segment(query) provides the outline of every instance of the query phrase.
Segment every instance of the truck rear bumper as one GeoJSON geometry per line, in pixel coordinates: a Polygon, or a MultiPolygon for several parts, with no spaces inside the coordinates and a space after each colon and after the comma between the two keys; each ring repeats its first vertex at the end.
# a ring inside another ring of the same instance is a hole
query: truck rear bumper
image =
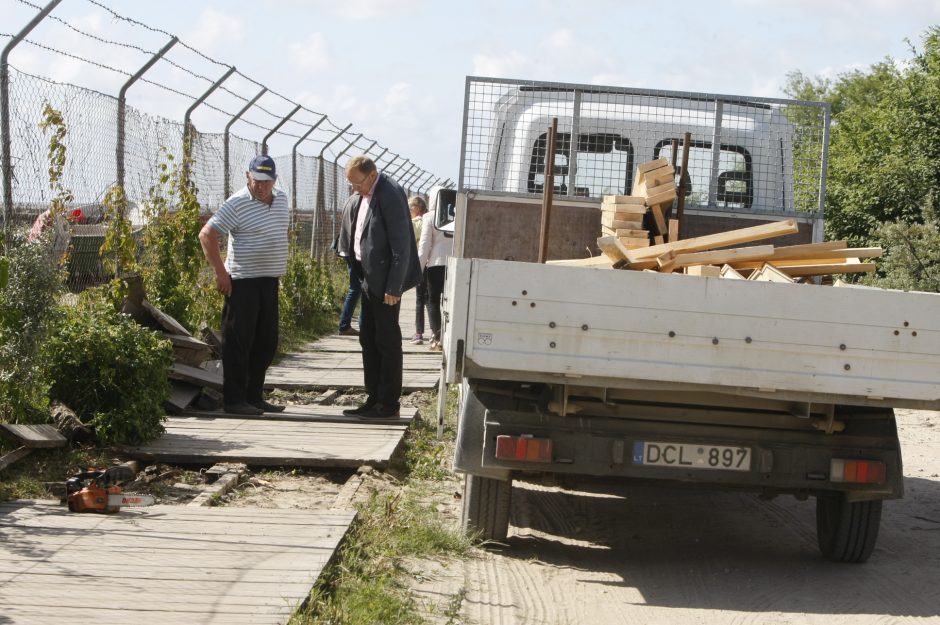
{"type": "Polygon", "coordinates": [[[903,477],[900,451],[896,437],[832,435],[815,432],[786,431],[718,425],[696,425],[600,417],[567,417],[499,409],[486,409],[484,414],[481,456],[462,462],[461,453],[457,453],[456,468],[470,473],[494,476],[531,472],[548,472],[688,483],[717,488],[740,489],[766,493],[818,494],[828,492],[846,492],[855,500],[897,498],[903,495],[903,477]],[[551,440],[551,461],[543,462],[497,458],[497,440],[499,436],[528,437],[551,440]],[[833,459],[881,461],[885,468],[885,479],[877,485],[834,481],[830,473],[833,459]],[[703,449],[716,455],[716,469],[700,463],[696,466],[689,458],[703,449]],[[721,453],[728,454],[728,468],[721,466],[721,453]]]}

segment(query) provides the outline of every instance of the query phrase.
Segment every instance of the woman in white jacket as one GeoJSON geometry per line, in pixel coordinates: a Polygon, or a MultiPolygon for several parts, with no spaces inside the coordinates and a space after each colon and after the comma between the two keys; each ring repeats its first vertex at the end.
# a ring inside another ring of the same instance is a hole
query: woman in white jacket
{"type": "Polygon", "coordinates": [[[432,188],[429,193],[431,202],[428,212],[423,215],[420,239],[418,245],[419,260],[426,277],[426,300],[429,324],[433,335],[430,345],[431,351],[441,351],[441,302],[443,291],[447,258],[453,254],[453,239],[448,237],[434,226],[439,208],[437,188],[432,188]]]}

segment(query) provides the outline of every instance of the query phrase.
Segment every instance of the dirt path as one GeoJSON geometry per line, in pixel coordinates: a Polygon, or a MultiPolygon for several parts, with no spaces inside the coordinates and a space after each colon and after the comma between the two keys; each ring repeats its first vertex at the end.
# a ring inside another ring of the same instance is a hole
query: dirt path
{"type": "Polygon", "coordinates": [[[605,487],[604,493],[516,483],[508,549],[478,552],[476,558],[463,562],[418,563],[415,588],[425,601],[436,604],[441,597],[464,596],[448,623],[505,624],[737,624],[786,625],[797,624],[940,623],[940,412],[898,411],[905,465],[906,498],[886,503],[878,545],[867,565],[834,564],[820,558],[816,544],[814,500],[800,502],[789,496],[766,501],[749,494],[700,492],[642,487],[605,487]]]}

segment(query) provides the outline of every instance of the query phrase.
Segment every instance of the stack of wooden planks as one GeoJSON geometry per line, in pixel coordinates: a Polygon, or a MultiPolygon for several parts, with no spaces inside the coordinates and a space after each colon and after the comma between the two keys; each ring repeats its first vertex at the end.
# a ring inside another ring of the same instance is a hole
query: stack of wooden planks
{"type": "Polygon", "coordinates": [[[677,196],[674,169],[665,157],[640,164],[637,168],[631,195],[604,196],[602,203],[602,236],[596,241],[604,255],[598,257],[550,262],[556,264],[653,271],[732,279],[778,282],[794,282],[810,277],[875,271],[875,263],[860,260],[881,257],[882,248],[849,248],[845,241],[840,241],[779,247],[769,244],[734,247],[798,233],[796,220],[790,219],[683,240],[678,240],[678,220],[666,218],[666,213],[677,196]]]}
{"type": "Polygon", "coordinates": [[[603,197],[602,206],[602,234],[607,237],[616,238],[625,249],[633,249],[650,246],[650,232],[644,228],[643,220],[648,209],[645,202],[645,198],[641,196],[619,195],[609,195],[603,197]]]}

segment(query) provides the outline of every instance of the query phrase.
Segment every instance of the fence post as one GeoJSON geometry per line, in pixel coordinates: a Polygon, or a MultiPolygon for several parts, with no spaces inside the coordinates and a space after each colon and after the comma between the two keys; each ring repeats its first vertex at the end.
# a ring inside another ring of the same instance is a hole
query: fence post
{"type": "Polygon", "coordinates": [[[8,249],[9,231],[12,225],[13,217],[12,169],[11,156],[11,142],[9,96],[9,74],[8,57],[13,48],[24,39],[62,0],[51,0],[24,28],[11,39],[0,54],[0,144],[2,142],[4,215],[4,250],[8,249]]]}
{"type": "Polygon", "coordinates": [[[391,177],[396,177],[397,172],[401,170],[404,166],[410,163],[410,159],[405,159],[405,161],[400,165],[392,172],[391,171],[388,175],[391,177]]]}
{"type": "Polygon", "coordinates": [[[416,175],[423,171],[417,164],[413,164],[406,172],[402,177],[400,184],[410,190],[410,185],[414,180],[416,175]]]}
{"type": "Polygon", "coordinates": [[[123,84],[118,94],[117,128],[116,165],[117,184],[123,190],[125,186],[125,177],[126,103],[126,94],[130,87],[139,79],[178,42],[178,38],[173,36],[167,44],[151,57],[151,59],[123,84]]]}
{"type": "Polygon", "coordinates": [[[314,125],[310,127],[306,133],[293,145],[292,152],[292,207],[294,211],[298,211],[297,194],[297,158],[299,145],[306,140],[309,135],[326,120],[328,116],[324,114],[314,125]]]}
{"type": "Polygon", "coordinates": [[[419,193],[425,196],[432,186],[435,180],[434,174],[429,172],[428,178],[425,180],[423,182],[419,188],[419,193]]]}
{"type": "Polygon", "coordinates": [[[363,136],[362,133],[359,133],[356,138],[352,141],[342,150],[335,156],[335,162],[338,167],[339,164],[339,160],[341,156],[342,156],[363,136]]]}
{"type": "Polygon", "coordinates": [[[267,92],[267,88],[263,87],[236,115],[232,117],[225,127],[223,135],[224,152],[223,156],[224,162],[223,167],[224,185],[223,183],[224,195],[226,199],[231,195],[230,152],[230,130],[233,124],[239,119],[267,92]]]}
{"type": "Polygon", "coordinates": [[[268,155],[267,143],[268,139],[272,136],[295,114],[303,107],[298,104],[290,113],[279,121],[277,125],[274,126],[262,140],[262,155],[268,155]]]}
{"type": "Polygon", "coordinates": [[[237,68],[231,66],[225,74],[219,79],[187,109],[184,115],[183,144],[183,154],[182,175],[184,181],[189,181],[190,171],[189,171],[192,152],[192,147],[191,142],[193,131],[190,118],[195,109],[211,95],[237,68]]]}
{"type": "Polygon", "coordinates": [[[382,152],[376,157],[372,160],[378,167],[378,163],[381,158],[387,153],[389,148],[384,148],[382,152]]]}
{"type": "Polygon", "coordinates": [[[323,158],[327,148],[340,138],[352,125],[352,122],[342,129],[329,141],[322,148],[318,156],[317,196],[317,200],[314,212],[311,234],[310,252],[311,258],[319,254],[315,247],[315,236],[319,215],[321,211],[325,212],[325,195],[323,189],[323,158]]]}
{"type": "MultiPolygon", "coordinates": [[[[371,143],[368,148],[366,148],[363,152],[367,157],[374,146],[378,143],[377,140],[376,140],[371,143]]],[[[375,160],[376,159],[372,158],[374,164],[375,160]]]]}

